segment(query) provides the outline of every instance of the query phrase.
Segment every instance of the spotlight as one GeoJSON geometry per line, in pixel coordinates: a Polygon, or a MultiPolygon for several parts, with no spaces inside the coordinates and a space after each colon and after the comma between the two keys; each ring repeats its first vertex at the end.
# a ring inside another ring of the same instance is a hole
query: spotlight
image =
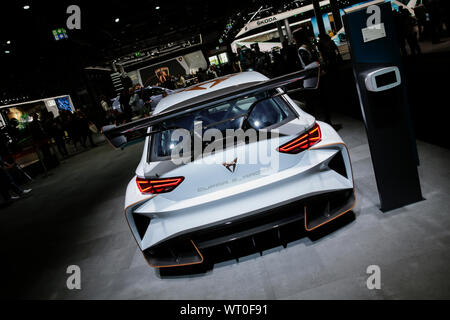
{"type": "Polygon", "coordinates": [[[10,43],[11,45],[11,41],[9,40],[5,43],[9,45],[10,43]]]}
{"type": "Polygon", "coordinates": [[[30,6],[28,5],[26,5],[22,7],[24,8],[22,9],[26,10],[30,9],[30,6]]]}
{"type": "Polygon", "coordinates": [[[156,6],[155,9],[158,10],[161,8],[158,6],[156,6]]]}
{"type": "Polygon", "coordinates": [[[117,23],[121,20],[118,18],[116,18],[115,21],[117,23]]]}

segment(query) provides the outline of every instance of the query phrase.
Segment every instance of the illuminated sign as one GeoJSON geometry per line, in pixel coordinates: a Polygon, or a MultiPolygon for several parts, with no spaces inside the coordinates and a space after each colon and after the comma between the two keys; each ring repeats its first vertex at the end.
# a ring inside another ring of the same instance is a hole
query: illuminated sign
{"type": "Polygon", "coordinates": [[[59,28],[51,31],[54,37],[55,41],[58,41],[64,39],[68,39],[67,31],[63,28],[59,28]]]}

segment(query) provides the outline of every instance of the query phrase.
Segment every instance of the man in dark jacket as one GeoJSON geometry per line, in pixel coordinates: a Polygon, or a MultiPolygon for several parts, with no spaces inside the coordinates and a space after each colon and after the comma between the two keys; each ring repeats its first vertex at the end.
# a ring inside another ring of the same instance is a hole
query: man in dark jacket
{"type": "Polygon", "coordinates": [[[119,99],[122,111],[126,118],[126,122],[130,122],[132,118],[132,109],[129,103],[130,101],[130,95],[127,89],[123,89],[123,90],[120,95],[119,99]]]}
{"type": "Polygon", "coordinates": [[[50,159],[52,156],[50,151],[50,147],[48,141],[49,136],[43,124],[39,119],[39,114],[35,113],[33,115],[33,121],[29,125],[29,130],[35,146],[37,148],[41,151],[45,159],[50,159]]]}
{"type": "Polygon", "coordinates": [[[82,144],[86,149],[86,142],[88,138],[92,148],[97,146],[93,141],[91,128],[90,130],[90,122],[84,112],[78,112],[78,121],[82,140],[82,144]]]}
{"type": "Polygon", "coordinates": [[[58,149],[58,150],[63,157],[67,157],[68,156],[68,152],[65,144],[64,137],[65,135],[62,122],[61,121],[60,117],[59,117],[52,119],[50,122],[48,132],[49,130],[49,134],[55,141],[55,143],[58,149]]]}

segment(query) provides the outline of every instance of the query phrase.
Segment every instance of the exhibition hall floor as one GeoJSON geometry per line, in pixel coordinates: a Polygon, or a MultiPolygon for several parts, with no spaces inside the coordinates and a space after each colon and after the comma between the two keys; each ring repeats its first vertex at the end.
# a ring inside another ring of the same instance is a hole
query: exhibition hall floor
{"type": "Polygon", "coordinates": [[[354,210],[354,220],[350,215],[335,222],[336,230],[320,237],[304,236],[288,244],[286,249],[277,244],[265,251],[240,258],[238,262],[230,256],[203,273],[160,272],[148,266],[138,249],[123,214],[125,188],[139,160],[142,145],[135,145],[124,151],[114,151],[106,144],[74,156],[52,171],[48,178],[39,178],[31,184],[33,195],[0,210],[0,223],[2,295],[7,298],[67,299],[439,299],[450,299],[450,151],[419,141],[418,146],[421,163],[419,170],[425,201],[386,213],[379,211],[379,201],[363,123],[346,117],[336,116],[335,121],[344,125],[339,132],[350,148],[357,192],[357,204],[354,210]],[[81,290],[69,291],[66,286],[68,265],[78,265],[81,269],[81,290]],[[369,290],[366,285],[367,269],[371,264],[381,267],[381,290],[369,290]]]}

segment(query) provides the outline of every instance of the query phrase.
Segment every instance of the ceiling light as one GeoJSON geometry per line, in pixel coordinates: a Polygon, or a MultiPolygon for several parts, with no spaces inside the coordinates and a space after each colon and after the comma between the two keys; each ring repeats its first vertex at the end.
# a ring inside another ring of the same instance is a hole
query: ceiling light
{"type": "Polygon", "coordinates": [[[10,42],[9,40],[5,43],[9,45],[10,43],[11,45],[11,40],[10,42]]]}
{"type": "Polygon", "coordinates": [[[117,23],[121,20],[118,18],[116,18],[115,21],[117,23]]]}
{"type": "Polygon", "coordinates": [[[22,9],[26,10],[30,9],[30,6],[28,5],[26,5],[22,7],[24,8],[22,9]]]}
{"type": "Polygon", "coordinates": [[[10,54],[10,51],[7,50],[6,49],[5,54],[10,54]]]}
{"type": "Polygon", "coordinates": [[[161,8],[158,6],[156,6],[155,9],[158,10],[161,8]]]}

